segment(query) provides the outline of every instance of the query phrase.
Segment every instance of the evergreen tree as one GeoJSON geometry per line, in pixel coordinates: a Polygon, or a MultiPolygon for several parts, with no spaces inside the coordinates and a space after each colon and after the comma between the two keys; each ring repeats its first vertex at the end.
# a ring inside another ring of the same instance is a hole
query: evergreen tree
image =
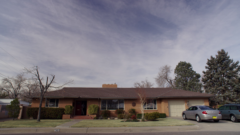
{"type": "Polygon", "coordinates": [[[223,50],[219,51],[215,58],[211,56],[211,57],[207,62],[206,71],[203,71],[204,76],[202,79],[206,93],[214,94],[216,96],[212,98],[211,99],[211,105],[239,102],[240,92],[239,77],[239,73],[240,69],[239,62],[233,62],[233,60],[229,57],[227,52],[226,51],[222,49],[223,50]]]}
{"type": "Polygon", "coordinates": [[[177,89],[181,89],[189,91],[201,92],[201,88],[202,84],[200,82],[200,74],[196,73],[192,68],[192,65],[189,63],[180,61],[176,67],[174,71],[175,75],[176,73],[175,80],[175,86],[177,89]]]}
{"type": "Polygon", "coordinates": [[[12,101],[11,100],[11,104],[6,106],[8,107],[7,108],[9,117],[12,117],[14,121],[14,118],[17,118],[19,115],[20,110],[19,103],[18,99],[17,98],[15,99],[12,101]]]}

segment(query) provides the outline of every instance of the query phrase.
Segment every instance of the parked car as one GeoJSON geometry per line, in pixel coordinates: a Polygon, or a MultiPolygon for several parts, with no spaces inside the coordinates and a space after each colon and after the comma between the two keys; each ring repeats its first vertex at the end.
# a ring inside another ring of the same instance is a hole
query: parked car
{"type": "Polygon", "coordinates": [[[191,107],[187,109],[188,110],[182,112],[182,116],[184,120],[191,119],[195,119],[197,122],[201,122],[203,120],[213,120],[215,122],[220,122],[218,121],[222,119],[222,116],[219,110],[216,110],[208,106],[191,106],[191,107]]]}
{"type": "Polygon", "coordinates": [[[240,120],[240,104],[227,104],[223,106],[222,106],[218,109],[221,113],[222,115],[222,119],[229,119],[233,122],[236,122],[240,120]]]}

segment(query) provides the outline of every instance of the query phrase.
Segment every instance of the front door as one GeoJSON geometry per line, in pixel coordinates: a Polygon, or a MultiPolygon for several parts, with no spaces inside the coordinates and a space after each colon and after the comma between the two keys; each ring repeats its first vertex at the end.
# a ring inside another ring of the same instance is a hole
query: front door
{"type": "Polygon", "coordinates": [[[86,115],[86,101],[76,101],[76,104],[75,115],[86,115]]]}

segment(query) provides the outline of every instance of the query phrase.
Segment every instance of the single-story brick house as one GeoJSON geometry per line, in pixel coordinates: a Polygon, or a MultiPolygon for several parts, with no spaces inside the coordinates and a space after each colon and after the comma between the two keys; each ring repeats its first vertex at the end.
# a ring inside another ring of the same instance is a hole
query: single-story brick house
{"type": "MultiPolygon", "coordinates": [[[[138,96],[136,92],[136,88],[117,88],[117,84],[103,84],[103,88],[95,88],[73,87],[66,87],[60,90],[52,91],[46,93],[41,107],[58,107],[65,108],[66,105],[70,105],[74,106],[74,111],[73,116],[84,116],[88,115],[88,108],[91,104],[95,104],[99,106],[101,110],[111,110],[111,116],[115,117],[116,116],[114,112],[117,109],[123,109],[127,111],[132,108],[136,109],[137,113],[141,113],[140,108],[140,102],[138,96]]],[[[181,116],[182,111],[186,110],[189,106],[196,105],[209,105],[209,98],[214,96],[213,95],[204,93],[200,93],[182,90],[169,88],[144,88],[141,90],[145,91],[148,100],[146,105],[143,107],[145,108],[144,112],[146,113],[155,112],[166,113],[167,116],[181,116]]],[[[31,107],[38,107],[40,101],[38,97],[34,97],[32,101],[31,107]]]]}

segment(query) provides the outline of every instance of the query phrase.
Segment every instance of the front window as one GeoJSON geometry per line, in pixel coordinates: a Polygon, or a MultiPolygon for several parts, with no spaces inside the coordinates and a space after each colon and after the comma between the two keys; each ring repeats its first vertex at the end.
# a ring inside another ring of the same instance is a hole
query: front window
{"type": "Polygon", "coordinates": [[[101,110],[113,110],[120,109],[124,109],[124,100],[114,99],[110,100],[101,100],[101,110]]]}
{"type": "Polygon", "coordinates": [[[56,99],[47,99],[46,102],[46,107],[58,107],[58,101],[60,100],[56,99]]]}
{"type": "Polygon", "coordinates": [[[146,103],[145,105],[144,103],[144,109],[146,110],[150,110],[157,109],[156,106],[156,99],[148,99],[146,103]]]}

